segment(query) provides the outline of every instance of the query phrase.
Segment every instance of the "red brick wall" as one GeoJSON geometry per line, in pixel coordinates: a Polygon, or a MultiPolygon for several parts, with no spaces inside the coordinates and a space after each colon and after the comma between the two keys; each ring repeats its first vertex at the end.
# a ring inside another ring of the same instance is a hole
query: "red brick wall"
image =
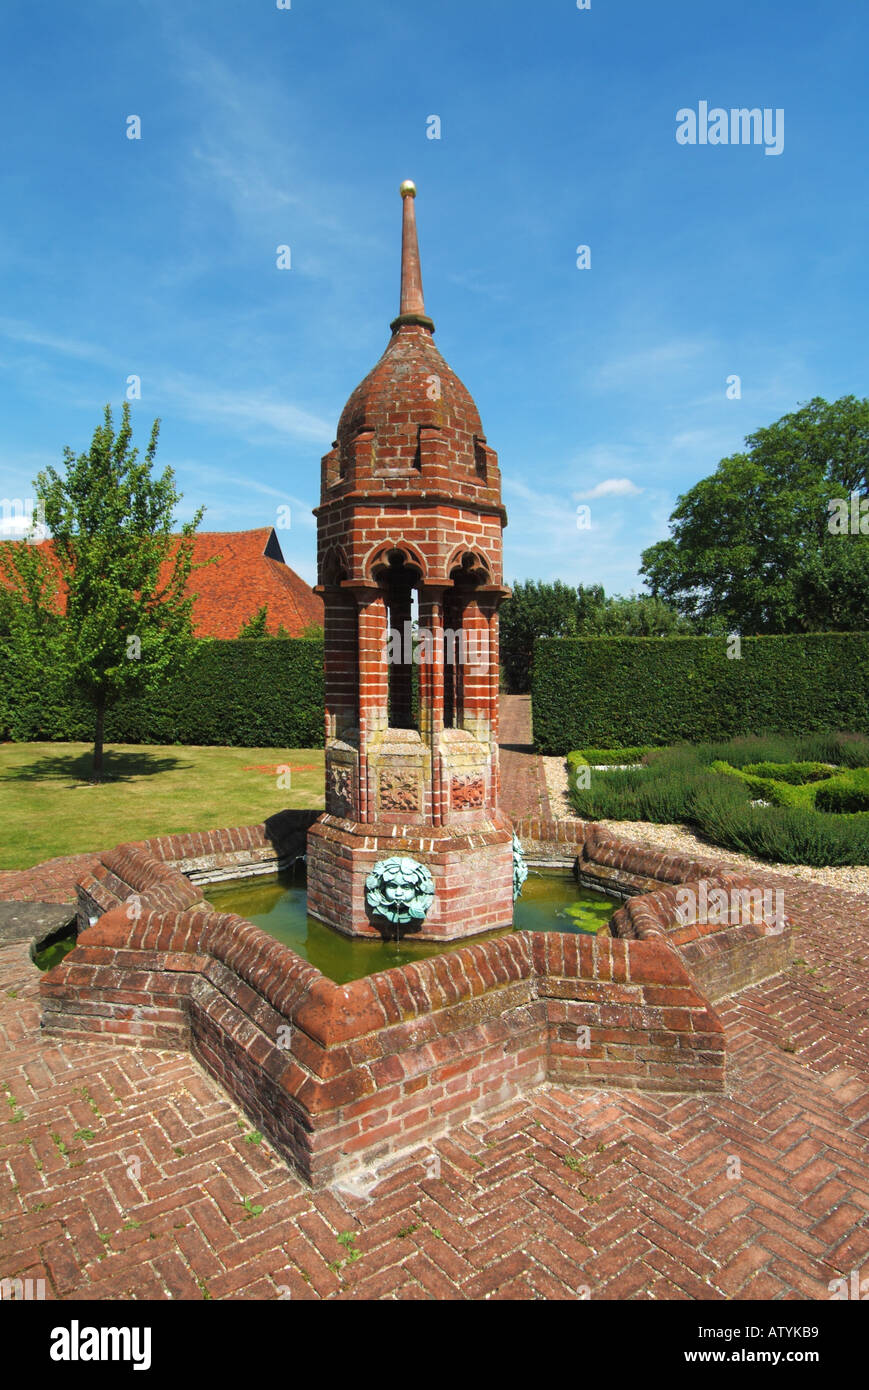
{"type": "Polygon", "coordinates": [[[539,995],[546,999],[549,1040],[549,1077],[579,1085],[610,1086],[669,1091],[720,1089],[724,1083],[724,1030],[712,1007],[670,947],[663,940],[631,941],[602,936],[532,935],[539,995]]]}
{"type": "Polygon", "coordinates": [[[728,871],[718,861],[688,858],[616,839],[595,824],[572,820],[556,822],[529,817],[515,826],[527,854],[558,860],[576,853],[578,867],[586,880],[598,880],[604,889],[614,883],[637,893],[614,912],[609,929],[620,938],[642,940],[665,935],[707,998],[714,1001],[786,969],[792,954],[791,930],[785,913],[783,921],[757,908],[757,898],[765,893],[775,904],[776,881],[757,873],[750,878],[728,871]],[[702,902],[701,887],[705,884],[707,899],[715,888],[723,889],[728,899],[727,910],[717,916],[692,914],[685,922],[680,914],[681,892],[687,888],[702,902]]]}
{"type": "MultiPolygon", "coordinates": [[[[703,982],[724,993],[750,979],[764,953],[786,951],[786,933],[768,937],[763,922],[733,927],[672,921],[676,883],[626,904],[634,934],[623,937],[517,933],[340,986],[244,919],[210,910],[197,889],[170,862],[218,861],[280,844],[286,852],[299,843],[311,813],[290,813],[264,826],[126,845],[107,854],[83,891],[105,916],[81,934],[79,947],[41,981],[46,1032],[101,1037],[152,1046],[189,1047],[275,1145],[311,1182],[322,1182],[359,1163],[409,1147],[548,1078],[577,1085],[662,1090],[716,1090],[725,1080],[724,1034],[703,982]]],[[[610,859],[622,852],[636,870],[647,870],[634,847],[581,839],[581,827],[570,824],[561,843],[610,859]]],[[[675,874],[673,857],[658,870],[675,874]]]]}

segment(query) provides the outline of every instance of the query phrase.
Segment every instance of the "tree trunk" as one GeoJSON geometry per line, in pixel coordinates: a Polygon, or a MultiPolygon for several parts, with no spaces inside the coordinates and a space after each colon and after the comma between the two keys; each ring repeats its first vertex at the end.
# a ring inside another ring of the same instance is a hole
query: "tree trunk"
{"type": "Polygon", "coordinates": [[[96,723],[91,782],[98,783],[102,781],[103,765],[104,720],[106,704],[105,696],[101,694],[98,698],[96,709],[96,723]]]}

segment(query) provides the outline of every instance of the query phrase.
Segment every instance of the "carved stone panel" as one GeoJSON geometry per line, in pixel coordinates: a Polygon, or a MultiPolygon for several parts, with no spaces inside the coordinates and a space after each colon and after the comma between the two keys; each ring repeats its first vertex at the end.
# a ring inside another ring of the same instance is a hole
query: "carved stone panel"
{"type": "Polygon", "coordinates": [[[380,810],[384,812],[417,812],[420,808],[420,797],[419,778],[415,772],[390,770],[380,772],[379,783],[379,800],[380,810]]]}
{"type": "Polygon", "coordinates": [[[352,818],[355,812],[355,800],[353,784],[353,771],[351,767],[333,763],[329,769],[329,805],[331,813],[346,818],[352,818]]]}
{"type": "Polygon", "coordinates": [[[451,781],[451,808],[458,811],[481,808],[485,805],[485,784],[483,776],[477,773],[455,774],[451,781]]]}

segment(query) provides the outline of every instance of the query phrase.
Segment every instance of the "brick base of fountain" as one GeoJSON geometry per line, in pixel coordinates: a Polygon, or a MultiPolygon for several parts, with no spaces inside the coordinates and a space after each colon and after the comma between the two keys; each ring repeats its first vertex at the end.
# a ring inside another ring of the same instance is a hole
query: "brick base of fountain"
{"type": "Polygon", "coordinates": [[[421,1143],[548,1080],[588,1087],[676,1091],[717,1091],[725,1087],[725,1040],[715,1001],[785,967],[790,957],[788,926],[744,905],[759,885],[709,862],[662,855],[614,839],[581,822],[525,822],[516,827],[531,857],[575,860],[582,876],[635,894],[638,882],[650,888],[615,911],[609,937],[517,932],[339,986],[244,918],[213,911],[192,879],[282,866],[304,852],[306,834],[317,813],[285,812],[261,826],[161,838],[109,850],[79,887],[81,933],[77,947],[41,981],[46,1034],[82,1040],[101,1038],[160,1048],[188,1048],[299,1173],[314,1184],[421,1143]],[[677,892],[702,880],[708,891],[718,887],[740,910],[688,922],[677,908],[677,892]]]}
{"type": "Polygon", "coordinates": [[[449,827],[358,824],[336,816],[322,815],[308,833],[308,912],[344,934],[380,938],[383,933],[366,911],[365,878],[378,861],[391,856],[404,856],[424,860],[435,887],[433,903],[424,921],[418,924],[417,938],[444,941],[473,937],[511,924],[513,915],[513,871],[512,826],[507,817],[497,813],[462,836],[449,827]]]}

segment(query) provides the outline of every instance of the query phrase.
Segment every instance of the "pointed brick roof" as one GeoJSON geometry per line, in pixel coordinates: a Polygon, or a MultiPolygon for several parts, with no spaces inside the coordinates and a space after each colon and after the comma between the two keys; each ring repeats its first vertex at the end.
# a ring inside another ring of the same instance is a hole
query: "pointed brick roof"
{"type": "Polygon", "coordinates": [[[500,476],[494,451],[488,449],[480,415],[469,391],[440,353],[433,340],[434,324],[425,311],[415,212],[416,185],[407,180],[400,189],[403,202],[400,301],[399,313],[390,326],[392,335],[379,361],[352,392],[339,419],[333,451],[324,460],[320,505],[340,497],[388,491],[395,496],[439,493],[501,510],[500,476]]]}

